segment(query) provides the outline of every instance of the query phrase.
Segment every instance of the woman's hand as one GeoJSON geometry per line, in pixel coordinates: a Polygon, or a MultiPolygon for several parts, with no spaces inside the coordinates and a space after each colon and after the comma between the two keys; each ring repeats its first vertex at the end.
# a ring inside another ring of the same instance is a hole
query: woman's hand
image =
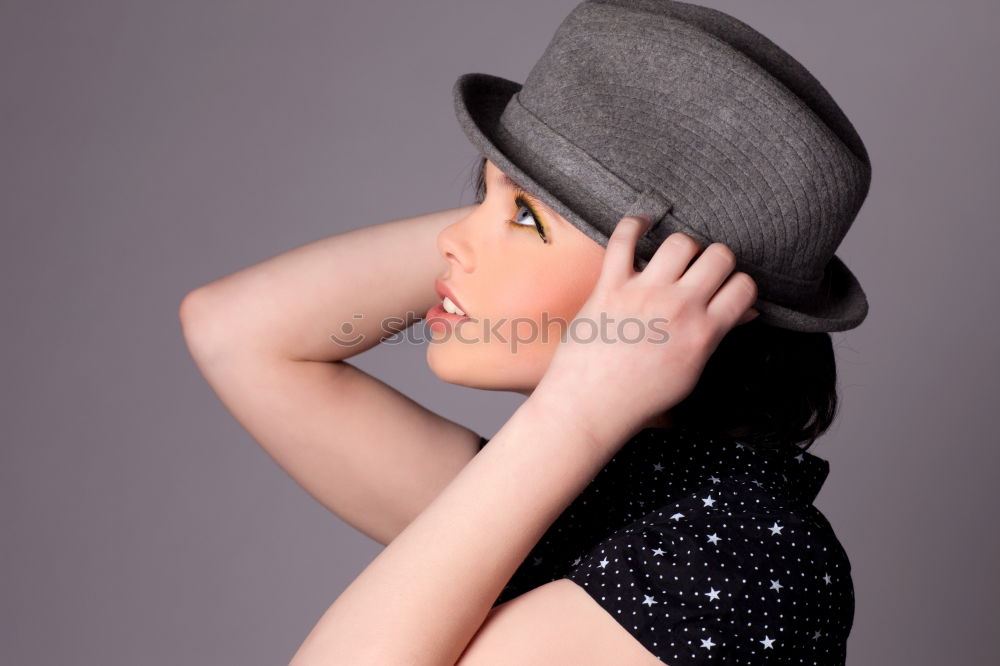
{"type": "Polygon", "coordinates": [[[619,442],[621,436],[636,432],[643,423],[681,402],[694,389],[706,362],[728,331],[759,314],[750,308],[758,296],[755,281],[744,272],[735,272],[735,255],[724,243],[712,243],[702,253],[699,242],[679,231],[666,238],[642,272],[634,270],[634,256],[637,238],[650,226],[646,219],[627,217],[619,221],[608,242],[601,273],[591,295],[568,328],[532,398],[554,401],[581,421],[597,442],[619,442]]]}

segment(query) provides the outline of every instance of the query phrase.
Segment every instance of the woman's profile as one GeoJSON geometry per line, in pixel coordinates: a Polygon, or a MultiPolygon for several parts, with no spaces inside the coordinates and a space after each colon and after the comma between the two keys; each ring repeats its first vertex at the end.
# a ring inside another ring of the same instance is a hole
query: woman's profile
{"type": "Polygon", "coordinates": [[[745,23],[716,10],[671,0],[586,0],[570,12],[523,84],[487,74],[464,74],[453,87],[456,119],[477,151],[474,204],[349,231],[292,250],[198,288],[182,304],[185,336],[200,369],[228,409],[287,473],[329,510],[386,547],[330,606],[290,661],[304,665],[844,663],[855,608],[849,557],[814,502],[830,467],[807,448],[831,426],[837,409],[836,370],[830,333],[859,326],[869,309],[859,282],[835,253],[867,195],[871,167],[861,138],[821,84],[786,52],[745,23]],[[421,320],[428,330],[427,364],[438,378],[460,386],[522,393],[527,398],[492,439],[447,419],[346,361],[421,320]],[[333,265],[344,280],[319,279],[333,265]]]}

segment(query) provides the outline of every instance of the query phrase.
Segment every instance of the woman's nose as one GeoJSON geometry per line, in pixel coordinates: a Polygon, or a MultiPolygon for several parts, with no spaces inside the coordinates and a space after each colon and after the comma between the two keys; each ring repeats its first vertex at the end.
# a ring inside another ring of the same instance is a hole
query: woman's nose
{"type": "Polygon", "coordinates": [[[456,263],[468,270],[472,260],[472,252],[469,233],[472,214],[470,213],[441,230],[437,238],[437,246],[441,255],[450,262],[456,263]]]}

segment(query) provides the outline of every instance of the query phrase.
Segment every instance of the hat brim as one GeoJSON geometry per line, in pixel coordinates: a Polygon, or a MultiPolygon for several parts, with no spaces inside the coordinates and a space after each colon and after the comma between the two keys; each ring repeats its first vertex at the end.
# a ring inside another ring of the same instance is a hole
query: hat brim
{"type": "MultiPolygon", "coordinates": [[[[586,227],[589,237],[600,237],[599,243],[606,248],[607,236],[588,223],[583,217],[552,195],[526,170],[509,159],[498,146],[497,129],[500,117],[512,96],[522,88],[522,84],[502,77],[483,73],[469,73],[459,76],[453,87],[454,109],[460,125],[468,138],[487,159],[576,226],[586,227]]],[[[805,332],[830,332],[846,330],[856,327],[865,319],[868,311],[867,298],[857,278],[835,254],[827,264],[817,296],[805,306],[792,308],[759,297],[753,307],[760,312],[759,321],[773,326],[805,332]]]]}

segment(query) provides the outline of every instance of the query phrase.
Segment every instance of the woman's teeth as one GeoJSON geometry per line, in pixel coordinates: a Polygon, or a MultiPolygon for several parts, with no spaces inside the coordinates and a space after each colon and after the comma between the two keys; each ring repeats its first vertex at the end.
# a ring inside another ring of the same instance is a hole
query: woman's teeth
{"type": "Polygon", "coordinates": [[[444,297],[442,301],[442,305],[445,311],[452,314],[456,314],[465,317],[466,313],[456,307],[454,303],[447,297],[444,297]]]}

